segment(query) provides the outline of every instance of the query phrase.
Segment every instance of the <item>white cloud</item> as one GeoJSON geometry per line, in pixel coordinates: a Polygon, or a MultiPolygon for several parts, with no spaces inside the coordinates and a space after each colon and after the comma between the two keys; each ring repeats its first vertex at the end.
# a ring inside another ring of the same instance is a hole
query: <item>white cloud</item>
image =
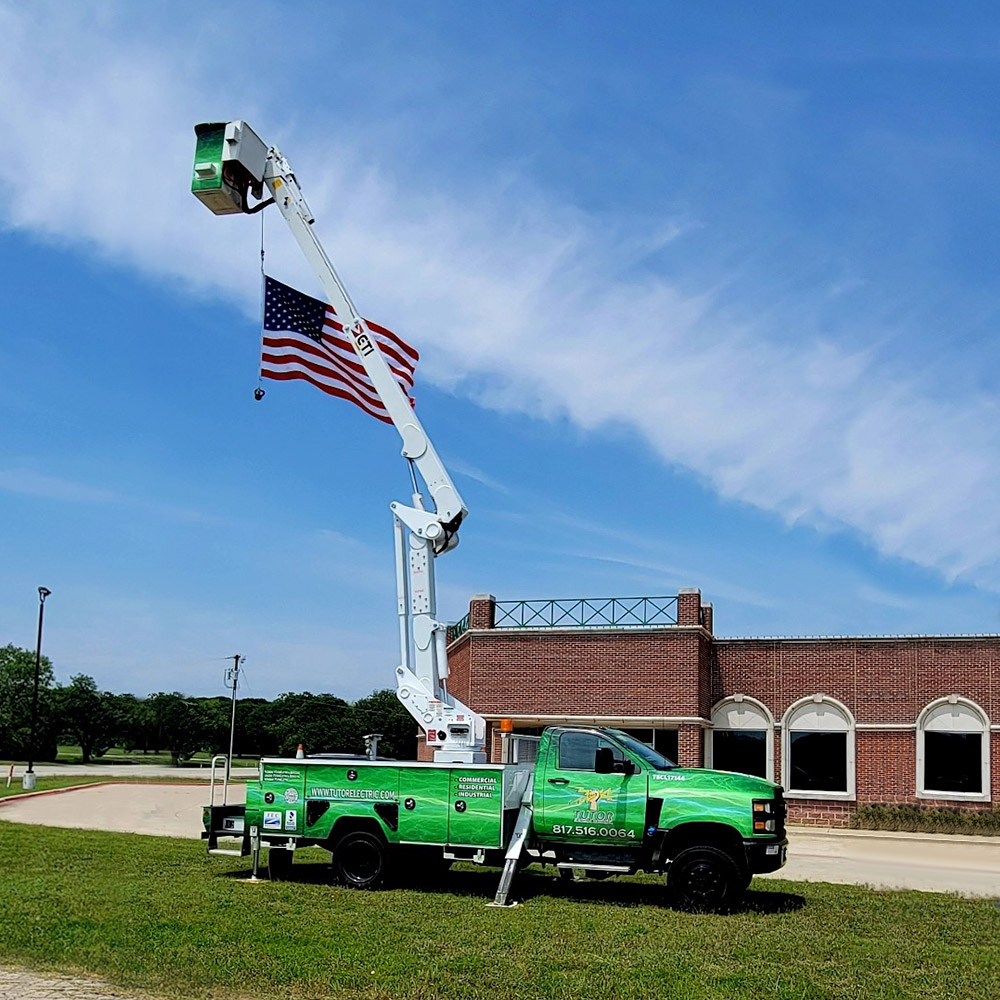
{"type": "MultiPolygon", "coordinates": [[[[506,176],[484,177],[479,188],[443,194],[414,189],[372,165],[364,135],[338,134],[335,145],[288,127],[279,139],[294,162],[327,243],[363,311],[411,336],[424,350],[423,376],[493,407],[548,417],[564,414],[585,430],[620,424],[635,430],[667,461],[693,470],[723,496],[773,512],[788,522],[854,529],[881,553],[1000,590],[1000,445],[996,399],[935,399],[868,357],[804,333],[799,340],[762,322],[737,324],[710,293],[679,288],[666,278],[622,266],[666,240],[683,240],[685,227],[657,219],[645,237],[552,203],[506,176]]],[[[204,88],[215,72],[207,53],[131,36],[126,43],[82,20],[0,6],[0,119],[8,149],[17,150],[19,174],[0,196],[0,218],[7,226],[95,251],[152,275],[180,281],[199,293],[222,294],[253,312],[257,301],[256,220],[213,218],[185,190],[193,148],[191,125],[219,108],[204,104],[204,88]]],[[[261,112],[250,92],[222,82],[212,96],[273,140],[290,95],[280,88],[261,112]]],[[[275,219],[272,257],[285,277],[316,287],[275,219]]],[[[803,332],[810,328],[810,301],[802,300],[803,332]]],[[[814,289],[828,315],[829,287],[814,289]]]]}

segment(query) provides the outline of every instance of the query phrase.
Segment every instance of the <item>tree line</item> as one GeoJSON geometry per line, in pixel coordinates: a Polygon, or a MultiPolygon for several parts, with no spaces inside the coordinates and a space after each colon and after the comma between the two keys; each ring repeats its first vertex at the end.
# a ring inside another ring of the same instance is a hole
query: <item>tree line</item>
{"type": "MultiPolygon", "coordinates": [[[[50,660],[42,656],[39,671],[39,692],[34,755],[36,761],[55,760],[59,743],[71,743],[80,746],[84,764],[113,748],[144,753],[169,752],[175,765],[184,762],[198,752],[227,753],[230,745],[231,697],[189,697],[178,692],[155,692],[145,697],[101,691],[91,676],[75,674],[67,685],[56,685],[50,660]]],[[[331,694],[287,693],[275,699],[238,698],[234,736],[234,756],[294,755],[300,743],[307,753],[333,752],[364,753],[364,735],[381,732],[378,755],[403,760],[416,757],[416,725],[391,690],[382,690],[352,703],[331,694]]],[[[31,707],[35,667],[35,652],[9,645],[0,648],[0,759],[27,760],[31,750],[31,707]]]]}

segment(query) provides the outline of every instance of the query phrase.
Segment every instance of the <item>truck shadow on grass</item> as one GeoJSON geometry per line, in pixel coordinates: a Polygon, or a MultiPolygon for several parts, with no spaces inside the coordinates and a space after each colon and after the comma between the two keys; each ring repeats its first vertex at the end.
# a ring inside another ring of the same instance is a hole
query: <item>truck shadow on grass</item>
{"type": "MultiPolygon", "coordinates": [[[[565,880],[547,872],[527,870],[516,875],[511,898],[523,903],[550,898],[628,907],[643,905],[681,911],[681,907],[674,904],[662,881],[640,882],[614,879],[598,880],[589,879],[565,880]]],[[[500,878],[500,869],[472,870],[461,869],[435,871],[398,873],[377,891],[408,890],[453,896],[478,897],[486,904],[494,898],[500,878]]],[[[726,910],[724,915],[752,913],[763,914],[783,914],[803,909],[806,899],[799,894],[751,888],[738,903],[726,910]]],[[[295,864],[283,881],[306,885],[337,885],[332,865],[320,863],[295,864]]],[[[247,870],[219,873],[220,877],[247,878],[251,873],[247,870]]],[[[259,874],[263,879],[267,878],[266,871],[259,874]]]]}

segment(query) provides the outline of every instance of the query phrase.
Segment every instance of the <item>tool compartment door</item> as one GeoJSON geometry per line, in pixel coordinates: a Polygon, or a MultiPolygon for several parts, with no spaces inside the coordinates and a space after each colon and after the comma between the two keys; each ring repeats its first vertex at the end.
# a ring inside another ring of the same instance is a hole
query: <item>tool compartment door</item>
{"type": "Polygon", "coordinates": [[[404,842],[445,845],[448,841],[448,826],[450,802],[450,770],[446,768],[413,767],[400,769],[399,790],[399,840],[404,842]]]}
{"type": "Polygon", "coordinates": [[[503,809],[503,771],[499,768],[454,767],[451,771],[450,790],[450,807],[448,815],[448,842],[453,845],[485,847],[500,847],[503,809]]]}

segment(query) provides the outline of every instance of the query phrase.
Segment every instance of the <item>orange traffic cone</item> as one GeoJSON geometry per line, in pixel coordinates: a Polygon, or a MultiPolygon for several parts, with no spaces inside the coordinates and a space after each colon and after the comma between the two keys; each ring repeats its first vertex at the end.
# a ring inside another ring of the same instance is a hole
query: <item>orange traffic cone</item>
{"type": "Polygon", "coordinates": [[[303,759],[305,756],[302,743],[301,742],[298,746],[296,753],[296,759],[303,759]]]}

